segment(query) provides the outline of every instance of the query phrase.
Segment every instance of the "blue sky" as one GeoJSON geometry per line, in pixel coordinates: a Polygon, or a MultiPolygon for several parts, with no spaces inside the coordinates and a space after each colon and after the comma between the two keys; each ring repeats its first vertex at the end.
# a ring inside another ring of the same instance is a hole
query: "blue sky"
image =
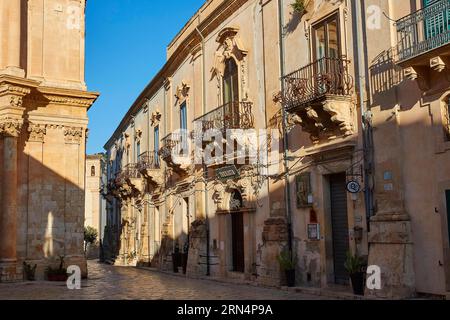
{"type": "Polygon", "coordinates": [[[173,0],[169,1],[157,0],[91,0],[87,2],[86,21],[86,82],[90,91],[98,91],[102,94],[89,112],[89,137],[87,149],[88,154],[103,152],[103,146],[112,134],[131,105],[147,84],[164,64],[166,57],[166,47],[188,20],[200,7],[206,1],[202,0],[173,0]]]}

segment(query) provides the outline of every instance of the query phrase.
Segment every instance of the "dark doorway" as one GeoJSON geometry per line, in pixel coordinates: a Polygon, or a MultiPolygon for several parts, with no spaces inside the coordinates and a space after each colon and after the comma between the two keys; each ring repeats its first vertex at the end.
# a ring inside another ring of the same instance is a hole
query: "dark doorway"
{"type": "Polygon", "coordinates": [[[239,212],[231,213],[232,219],[232,249],[233,267],[233,271],[243,273],[245,269],[244,256],[244,230],[243,217],[243,213],[239,212]]]}
{"type": "Polygon", "coordinates": [[[335,282],[338,284],[342,284],[347,285],[349,282],[349,276],[344,266],[347,253],[349,250],[349,230],[348,223],[347,202],[346,179],[345,173],[330,176],[331,213],[332,223],[333,247],[334,269],[335,282]]]}
{"type": "Polygon", "coordinates": [[[447,234],[443,236],[448,240],[447,245],[444,244],[444,260],[445,258],[444,264],[446,279],[446,283],[447,291],[450,291],[450,190],[446,190],[446,201],[447,215],[446,213],[447,219],[446,224],[447,228],[444,232],[447,234]]]}

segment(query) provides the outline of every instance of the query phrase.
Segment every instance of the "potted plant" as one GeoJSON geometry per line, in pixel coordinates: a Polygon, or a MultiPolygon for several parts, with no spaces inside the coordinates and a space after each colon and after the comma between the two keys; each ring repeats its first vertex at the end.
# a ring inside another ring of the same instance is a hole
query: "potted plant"
{"type": "Polygon", "coordinates": [[[85,250],[85,254],[87,253],[87,249],[88,245],[92,245],[95,244],[96,241],[98,236],[98,233],[96,229],[89,226],[84,228],[84,234],[85,250]]]}
{"type": "Polygon", "coordinates": [[[58,268],[54,268],[50,266],[46,269],[47,280],[50,281],[55,281],[60,282],[67,281],[68,278],[67,274],[67,270],[64,266],[64,257],[60,255],[60,263],[58,268]]]}
{"type": "Polygon", "coordinates": [[[277,258],[281,268],[285,273],[288,287],[295,287],[295,276],[296,258],[292,256],[292,254],[286,250],[282,252],[281,252],[279,256],[277,258]]]}
{"type": "Polygon", "coordinates": [[[354,294],[363,296],[364,294],[365,279],[364,262],[362,258],[356,255],[354,255],[348,252],[345,264],[345,268],[349,274],[354,294]]]}
{"type": "Polygon", "coordinates": [[[292,9],[293,7],[294,12],[298,13],[301,17],[302,16],[308,11],[306,9],[309,4],[310,0],[295,0],[291,5],[292,9]]]}
{"type": "Polygon", "coordinates": [[[23,262],[24,268],[24,272],[25,280],[30,281],[35,281],[35,275],[37,267],[36,263],[32,268],[31,264],[29,264],[25,262],[23,262]]]}

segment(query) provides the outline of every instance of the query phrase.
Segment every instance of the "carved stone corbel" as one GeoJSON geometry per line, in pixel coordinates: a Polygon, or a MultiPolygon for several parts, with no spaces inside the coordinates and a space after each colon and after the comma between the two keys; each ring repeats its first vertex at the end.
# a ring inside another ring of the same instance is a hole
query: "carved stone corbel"
{"type": "Polygon", "coordinates": [[[430,89],[429,78],[429,71],[425,69],[427,68],[421,67],[409,67],[404,69],[404,74],[405,78],[409,80],[416,81],[420,89],[425,92],[429,90],[430,89]]]}
{"type": "Polygon", "coordinates": [[[344,101],[336,100],[329,100],[325,101],[322,109],[330,114],[330,119],[339,129],[344,136],[348,136],[354,134],[354,124],[353,117],[352,106],[350,101],[342,100],[344,101]]]}

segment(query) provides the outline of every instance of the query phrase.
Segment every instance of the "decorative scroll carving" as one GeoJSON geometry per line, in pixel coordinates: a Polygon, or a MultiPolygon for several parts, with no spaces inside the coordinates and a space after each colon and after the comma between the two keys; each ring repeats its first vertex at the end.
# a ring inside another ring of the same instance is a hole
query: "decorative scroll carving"
{"type": "Polygon", "coordinates": [[[66,127],[64,128],[64,132],[65,142],[67,143],[76,144],[80,144],[82,140],[83,134],[83,128],[79,127],[66,127]]]}

